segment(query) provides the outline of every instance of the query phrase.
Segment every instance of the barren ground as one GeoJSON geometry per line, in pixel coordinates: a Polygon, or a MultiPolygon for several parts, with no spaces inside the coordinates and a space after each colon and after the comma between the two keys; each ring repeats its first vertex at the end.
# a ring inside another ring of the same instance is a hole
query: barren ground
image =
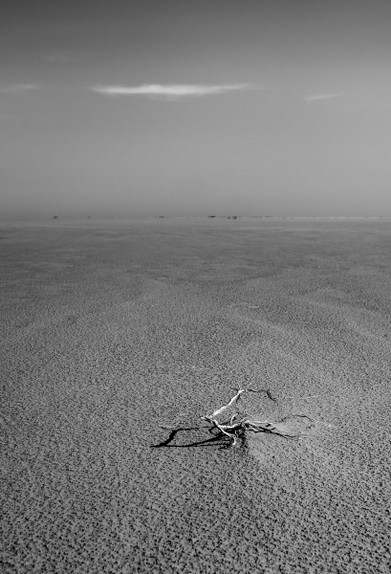
{"type": "Polygon", "coordinates": [[[381,220],[165,219],[136,221],[82,222],[50,221],[45,224],[0,224],[1,397],[2,549],[1,573],[231,573],[388,573],[390,566],[390,499],[391,221],[381,220]],[[298,418],[294,427],[311,435],[294,441],[264,433],[250,436],[246,446],[228,448],[225,439],[214,439],[202,417],[228,402],[238,387],[269,388],[278,402],[270,401],[266,395],[248,394],[241,407],[252,415],[276,421],[292,413],[305,413],[317,422],[309,429],[298,418]]]}

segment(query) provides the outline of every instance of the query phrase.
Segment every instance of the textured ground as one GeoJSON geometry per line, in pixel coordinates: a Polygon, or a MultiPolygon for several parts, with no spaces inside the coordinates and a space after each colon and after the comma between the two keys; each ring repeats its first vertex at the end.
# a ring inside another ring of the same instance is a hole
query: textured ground
{"type": "Polygon", "coordinates": [[[2,459],[1,573],[228,573],[386,573],[390,567],[390,511],[391,221],[157,219],[148,221],[67,223],[60,220],[41,225],[0,225],[1,346],[0,350],[2,459]],[[308,437],[297,442],[266,434],[251,437],[246,448],[223,449],[212,437],[199,417],[226,403],[238,386],[268,387],[279,400],[278,406],[262,395],[249,395],[244,406],[252,413],[275,420],[289,413],[305,413],[317,420],[308,437]],[[183,429],[168,442],[170,432],[160,424],[183,429]]]}

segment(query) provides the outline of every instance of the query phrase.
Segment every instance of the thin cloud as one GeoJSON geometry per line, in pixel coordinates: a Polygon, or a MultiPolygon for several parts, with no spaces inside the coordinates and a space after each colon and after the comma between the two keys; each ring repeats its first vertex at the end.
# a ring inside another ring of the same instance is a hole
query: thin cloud
{"type": "Polygon", "coordinates": [[[13,85],[1,86],[0,87],[0,94],[7,94],[16,95],[24,93],[35,90],[39,88],[39,86],[32,84],[11,84],[13,85]]]}
{"type": "Polygon", "coordinates": [[[311,103],[317,101],[327,100],[339,98],[343,96],[343,93],[321,93],[317,94],[313,94],[306,96],[304,96],[305,101],[310,104],[311,103]]]}
{"type": "Polygon", "coordinates": [[[212,95],[222,95],[230,92],[239,91],[245,91],[255,89],[254,84],[206,85],[178,84],[169,85],[148,84],[139,86],[120,86],[116,85],[102,86],[97,86],[90,89],[95,92],[104,95],[113,97],[124,96],[145,96],[149,98],[156,98],[170,100],[176,100],[194,97],[202,97],[212,95]]]}

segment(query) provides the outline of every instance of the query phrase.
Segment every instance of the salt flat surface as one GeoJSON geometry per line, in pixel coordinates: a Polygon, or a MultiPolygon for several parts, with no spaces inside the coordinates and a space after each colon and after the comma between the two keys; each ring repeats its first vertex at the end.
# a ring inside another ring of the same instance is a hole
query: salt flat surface
{"type": "Polygon", "coordinates": [[[2,572],[108,573],[155,572],[377,573],[390,571],[390,509],[391,221],[168,219],[83,222],[50,221],[44,224],[0,224],[0,305],[1,319],[0,372],[2,395],[0,411],[2,489],[2,572]],[[252,415],[276,421],[289,414],[303,413],[315,420],[313,426],[298,418],[292,427],[309,435],[296,442],[268,434],[252,435],[242,448],[222,448],[228,443],[213,439],[201,417],[229,401],[238,387],[269,388],[278,402],[271,402],[265,394],[249,394],[240,406],[252,415]]]}

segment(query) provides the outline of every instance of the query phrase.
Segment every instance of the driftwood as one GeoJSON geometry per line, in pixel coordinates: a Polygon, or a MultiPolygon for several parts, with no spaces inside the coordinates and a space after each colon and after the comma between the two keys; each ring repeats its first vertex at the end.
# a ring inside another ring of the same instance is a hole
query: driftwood
{"type": "Polygon", "coordinates": [[[248,392],[261,393],[265,393],[270,400],[277,402],[277,399],[273,397],[269,389],[262,389],[258,390],[249,388],[251,389],[239,389],[227,404],[217,409],[211,414],[206,416],[202,416],[201,419],[206,421],[213,425],[212,428],[216,428],[222,434],[228,436],[231,440],[231,446],[235,446],[239,439],[244,439],[247,432],[259,433],[261,432],[274,434],[289,439],[298,439],[302,436],[306,436],[302,433],[296,434],[291,434],[284,429],[284,425],[280,424],[289,419],[296,417],[308,419],[312,423],[316,422],[305,414],[292,414],[283,418],[277,422],[273,422],[266,420],[261,421],[248,416],[242,416],[239,412],[235,412],[230,419],[220,423],[218,418],[226,412],[231,407],[237,404],[243,394],[248,392]]]}

